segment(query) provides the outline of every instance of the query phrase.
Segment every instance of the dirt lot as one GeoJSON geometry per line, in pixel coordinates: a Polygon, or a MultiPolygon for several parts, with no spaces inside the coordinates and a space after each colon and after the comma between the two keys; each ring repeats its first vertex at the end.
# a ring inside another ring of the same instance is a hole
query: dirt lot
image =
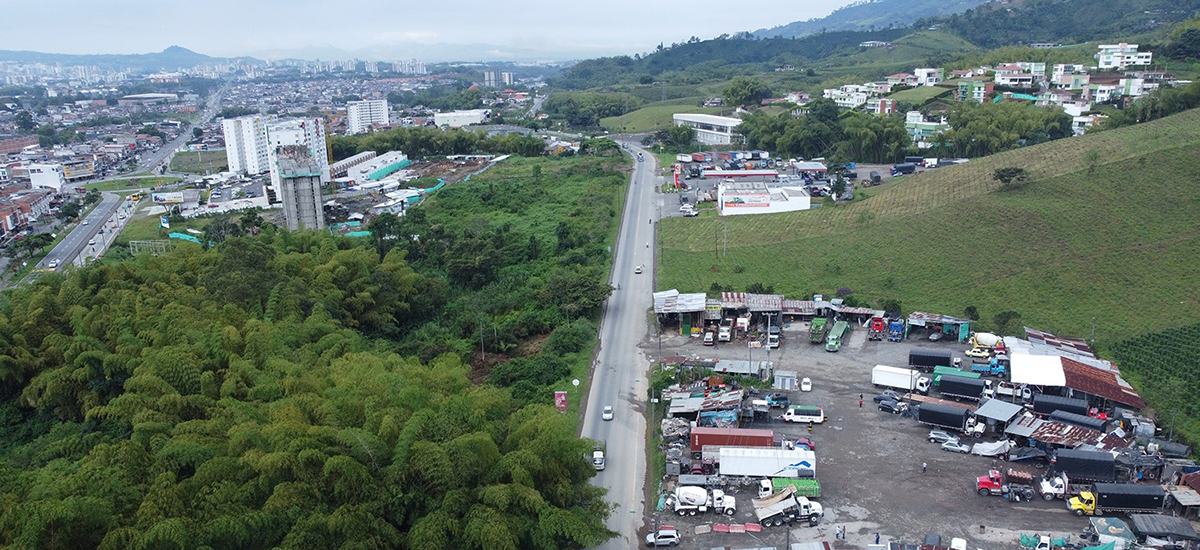
{"type": "MultiPolygon", "coordinates": [[[[829,353],[807,341],[807,324],[797,323],[785,328],[782,346],[769,354],[777,370],[793,370],[813,380],[813,392],[789,392],[792,404],[823,405],[829,420],[813,429],[822,495],[819,500],[826,514],[818,527],[798,526],[791,527],[790,542],[833,540],[836,526],[845,526],[848,539],[835,545],[846,548],[865,548],[879,534],[881,542],[895,541],[920,544],[927,533],[940,533],[946,546],[951,536],[966,538],[969,548],[1000,549],[1017,547],[1019,533],[1077,535],[1089,522],[1070,514],[1061,500],[1011,503],[1000,497],[979,497],[975,492],[975,478],[996,464],[992,458],[948,453],[924,439],[929,429],[914,420],[878,411],[871,398],[878,392],[870,383],[870,371],[875,364],[906,366],[908,350],[917,345],[950,349],[960,356],[965,347],[955,343],[932,343],[915,338],[905,343],[867,341],[867,330],[857,326],[839,353],[829,353]],[[928,472],[921,473],[922,462],[928,462],[928,472]],[[859,408],[860,393],[866,402],[859,408]]],[[[679,548],[694,549],[785,546],[785,528],[767,529],[758,534],[693,534],[696,525],[753,522],[752,487],[732,493],[739,499],[736,517],[712,516],[679,517],[669,512],[658,512],[659,523],[676,526],[684,537],[679,548]]],[[[730,359],[767,359],[765,348],[748,349],[743,342],[707,347],[692,338],[663,335],[662,353],[730,359]]],[[[808,436],[807,426],[772,420],[747,427],[770,428],[791,437],[808,436]]],[[[658,354],[656,338],[645,347],[650,355],[658,354]]]]}

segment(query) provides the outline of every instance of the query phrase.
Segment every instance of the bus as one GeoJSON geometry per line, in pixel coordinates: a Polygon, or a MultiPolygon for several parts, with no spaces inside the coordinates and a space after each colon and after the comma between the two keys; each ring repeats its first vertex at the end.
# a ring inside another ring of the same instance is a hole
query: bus
{"type": "Polygon", "coordinates": [[[826,419],[821,406],[791,405],[780,418],[785,421],[804,423],[823,423],[826,419]]]}
{"type": "Polygon", "coordinates": [[[837,321],[833,326],[828,336],[825,349],[829,352],[835,352],[839,351],[841,342],[849,330],[849,324],[845,321],[837,321]]]}

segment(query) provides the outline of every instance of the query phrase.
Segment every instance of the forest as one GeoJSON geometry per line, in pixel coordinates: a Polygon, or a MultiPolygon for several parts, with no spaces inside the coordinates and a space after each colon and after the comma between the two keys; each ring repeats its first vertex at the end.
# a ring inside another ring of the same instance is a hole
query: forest
{"type": "Polygon", "coordinates": [[[57,274],[0,296],[0,546],[7,548],[193,549],[578,548],[596,545],[610,535],[603,524],[610,511],[601,490],[591,486],[590,443],[575,438],[575,418],[553,411],[551,386],[591,354],[597,306],[606,294],[607,251],[624,178],[606,159],[524,159],[451,187],[402,218],[383,216],[371,223],[372,237],[350,238],[315,232],[285,232],[265,224],[257,236],[232,237],[211,248],[179,247],[162,256],[141,256],[57,274]],[[493,362],[479,363],[480,344],[493,362]]]}
{"type": "Polygon", "coordinates": [[[468,131],[461,129],[444,130],[431,127],[399,127],[385,131],[358,135],[334,136],[329,140],[334,161],[343,159],[364,151],[376,151],[382,153],[388,151],[402,151],[411,158],[418,159],[436,155],[459,154],[512,154],[524,156],[538,156],[545,150],[545,144],[540,138],[530,135],[509,134],[490,137],[484,131],[468,131]]]}

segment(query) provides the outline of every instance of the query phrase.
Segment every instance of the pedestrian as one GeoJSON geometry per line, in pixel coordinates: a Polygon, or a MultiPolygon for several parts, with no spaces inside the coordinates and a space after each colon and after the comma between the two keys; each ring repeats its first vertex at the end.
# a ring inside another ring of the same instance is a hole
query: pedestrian
{"type": "Polygon", "coordinates": [[[862,408],[863,406],[864,400],[860,398],[859,403],[859,407],[862,408]]]}
{"type": "Polygon", "coordinates": [[[836,528],[835,533],[835,539],[841,539],[844,537],[842,527],[840,526],[836,528]]]}
{"type": "Polygon", "coordinates": [[[846,528],[843,524],[843,526],[841,526],[841,534],[842,540],[845,540],[846,538],[846,528]]]}
{"type": "Polygon", "coordinates": [[[922,471],[924,474],[927,470],[927,464],[928,463],[924,462],[922,464],[922,471]]]}
{"type": "Polygon", "coordinates": [[[880,535],[881,534],[877,533],[875,535],[875,544],[877,544],[877,546],[880,542],[880,535]]]}
{"type": "Polygon", "coordinates": [[[813,429],[813,423],[810,421],[808,424],[808,432],[811,433],[813,429]]]}

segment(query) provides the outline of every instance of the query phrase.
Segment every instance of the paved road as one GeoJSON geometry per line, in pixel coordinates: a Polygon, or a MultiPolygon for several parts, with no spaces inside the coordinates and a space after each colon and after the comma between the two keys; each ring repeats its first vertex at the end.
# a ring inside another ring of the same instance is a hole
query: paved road
{"type": "Polygon", "coordinates": [[[138,166],[136,171],[156,168],[161,163],[169,161],[174,152],[192,138],[191,128],[202,126],[207,123],[219,112],[221,99],[228,86],[222,86],[206,99],[206,108],[191,126],[183,131],[175,138],[155,151],[144,156],[138,166]]]}
{"type": "MultiPolygon", "coordinates": [[[[638,546],[637,532],[648,515],[644,498],[644,487],[646,474],[645,423],[648,360],[639,350],[638,345],[647,334],[647,310],[652,305],[654,248],[648,247],[654,240],[654,225],[640,221],[657,217],[657,197],[654,190],[656,180],[654,157],[646,151],[643,162],[637,162],[635,153],[635,166],[618,240],[611,283],[615,287],[620,286],[606,303],[603,325],[600,330],[601,349],[595,365],[581,435],[607,443],[607,469],[598,473],[594,483],[608,489],[608,500],[617,505],[607,525],[620,536],[599,548],[606,549],[625,549],[638,546]],[[606,405],[612,405],[616,413],[613,421],[602,421],[601,412],[606,405]],[[634,274],[637,265],[645,266],[642,274],[634,274]]],[[[630,151],[640,151],[631,142],[630,151]]]]}
{"type": "Polygon", "coordinates": [[[106,246],[119,230],[108,227],[107,222],[127,221],[117,219],[117,209],[128,202],[115,193],[102,193],[102,201],[53,248],[42,261],[40,266],[48,268],[56,260],[55,269],[61,269],[71,262],[81,266],[85,258],[92,257],[102,253],[106,246]],[[96,245],[88,244],[95,238],[96,245]],[[103,229],[105,234],[98,234],[103,229]]]}

